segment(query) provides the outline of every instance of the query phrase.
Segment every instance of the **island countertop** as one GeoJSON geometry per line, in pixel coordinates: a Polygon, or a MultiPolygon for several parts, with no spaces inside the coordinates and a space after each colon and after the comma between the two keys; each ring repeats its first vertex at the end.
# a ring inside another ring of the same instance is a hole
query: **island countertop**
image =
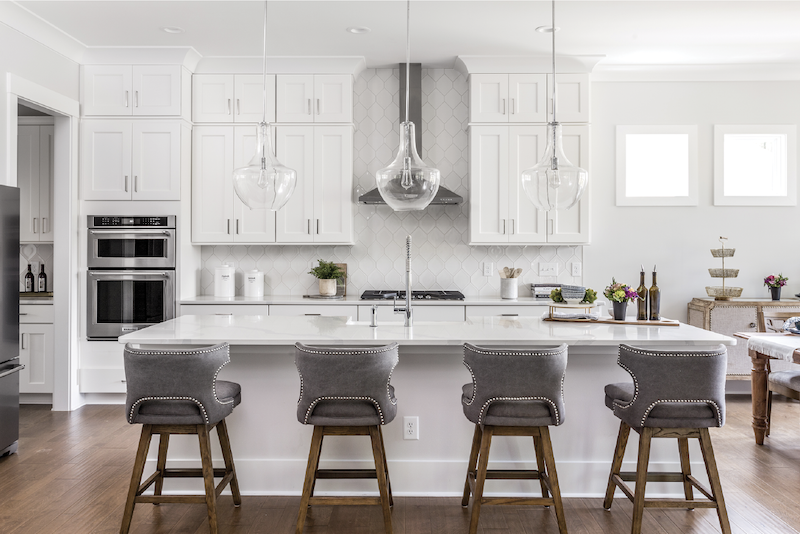
{"type": "Polygon", "coordinates": [[[435,346],[455,346],[467,342],[477,344],[527,345],[560,344],[595,346],[616,346],[623,342],[646,346],[736,344],[733,338],[687,325],[673,326],[644,326],[583,322],[561,322],[545,321],[537,317],[472,317],[462,322],[416,322],[412,328],[406,328],[400,323],[381,323],[376,327],[370,327],[368,323],[354,321],[347,317],[303,316],[297,317],[254,315],[186,315],[119,337],[120,343],[197,345],[225,342],[235,346],[292,345],[296,342],[317,343],[336,345],[370,345],[396,342],[402,345],[435,346]]]}

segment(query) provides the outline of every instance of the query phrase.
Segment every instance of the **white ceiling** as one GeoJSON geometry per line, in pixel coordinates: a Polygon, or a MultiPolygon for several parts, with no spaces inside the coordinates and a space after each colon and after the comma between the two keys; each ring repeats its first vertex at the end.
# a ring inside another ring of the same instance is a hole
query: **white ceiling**
{"type": "MultiPolygon", "coordinates": [[[[623,65],[800,64],[800,1],[732,0],[703,1],[651,0],[604,1],[600,0],[556,1],[557,49],[559,55],[604,55],[597,69],[623,65]]],[[[263,1],[20,1],[14,3],[86,47],[192,47],[203,57],[256,57],[262,54],[263,1]],[[166,26],[182,27],[186,33],[169,35],[159,29],[166,26]]],[[[550,35],[534,32],[534,27],[550,24],[550,1],[451,0],[442,1],[412,0],[411,9],[412,60],[428,67],[452,67],[457,55],[526,56],[550,54],[550,35]]],[[[405,1],[389,0],[335,1],[278,0],[269,2],[269,56],[363,56],[370,68],[397,64],[405,59],[405,1]],[[373,31],[357,36],[345,31],[349,26],[367,26],[373,31]]]]}

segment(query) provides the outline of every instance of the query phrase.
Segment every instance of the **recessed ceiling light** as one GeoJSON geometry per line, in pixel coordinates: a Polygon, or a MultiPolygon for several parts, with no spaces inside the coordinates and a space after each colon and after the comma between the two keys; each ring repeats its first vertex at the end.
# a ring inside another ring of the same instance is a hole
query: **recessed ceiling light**
{"type": "Polygon", "coordinates": [[[560,27],[555,27],[555,29],[554,30],[552,26],[542,26],[535,28],[535,32],[536,31],[540,33],[551,33],[556,32],[560,30],[560,27]]]}
{"type": "Polygon", "coordinates": [[[162,31],[172,34],[180,34],[185,32],[186,31],[182,28],[178,27],[161,27],[162,31]]]}
{"type": "Polygon", "coordinates": [[[372,30],[371,29],[366,27],[348,27],[347,31],[354,34],[363,34],[368,33],[372,30]]]}

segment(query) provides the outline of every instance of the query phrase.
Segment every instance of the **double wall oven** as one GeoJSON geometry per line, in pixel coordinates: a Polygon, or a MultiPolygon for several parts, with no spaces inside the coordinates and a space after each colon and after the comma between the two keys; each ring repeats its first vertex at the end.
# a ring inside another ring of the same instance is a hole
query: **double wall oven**
{"type": "Polygon", "coordinates": [[[122,335],[175,317],[176,220],[174,216],[130,216],[88,216],[87,338],[91,340],[114,339],[122,335]]]}

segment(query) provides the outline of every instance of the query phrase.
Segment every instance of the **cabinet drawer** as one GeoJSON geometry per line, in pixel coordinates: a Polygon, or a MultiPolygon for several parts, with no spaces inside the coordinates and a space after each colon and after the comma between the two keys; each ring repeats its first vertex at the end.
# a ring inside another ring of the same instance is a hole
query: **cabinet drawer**
{"type": "Polygon", "coordinates": [[[548,307],[544,306],[510,305],[501,305],[497,306],[466,306],[466,317],[493,316],[528,317],[541,317],[547,311],[548,307]]]}
{"type": "MultiPolygon", "coordinates": [[[[412,305],[413,315],[414,321],[437,322],[463,322],[465,318],[464,310],[465,306],[418,305],[416,306],[412,305]]],[[[378,307],[378,323],[402,323],[404,320],[404,314],[394,314],[392,305],[382,305],[378,307]]],[[[359,305],[358,321],[371,321],[371,306],[359,305]]],[[[404,306],[406,301],[398,301],[398,306],[404,306]]]]}
{"type": "Polygon", "coordinates": [[[268,304],[209,304],[207,305],[181,305],[180,310],[180,315],[268,315],[268,304]]]}
{"type": "Polygon", "coordinates": [[[80,369],[80,393],[127,393],[124,369],[118,368],[110,369],[80,369]]]}
{"type": "Polygon", "coordinates": [[[34,304],[32,305],[24,304],[19,306],[19,323],[39,323],[52,324],[54,321],[54,313],[52,304],[34,304]]]}
{"type": "Polygon", "coordinates": [[[270,315],[279,316],[347,316],[355,319],[358,315],[358,307],[355,305],[272,305],[270,308],[270,315]]]}

